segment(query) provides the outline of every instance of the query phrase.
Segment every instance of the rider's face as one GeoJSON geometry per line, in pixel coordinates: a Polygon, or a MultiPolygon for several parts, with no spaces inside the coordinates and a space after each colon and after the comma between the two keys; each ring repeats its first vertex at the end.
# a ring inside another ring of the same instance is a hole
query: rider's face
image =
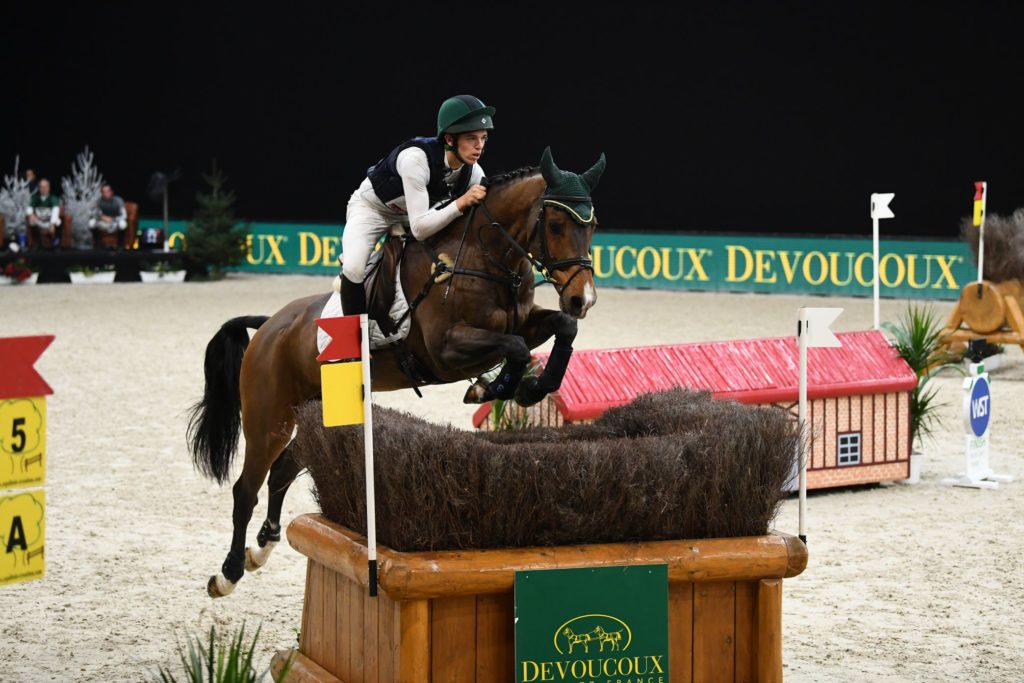
{"type": "Polygon", "coordinates": [[[459,156],[468,163],[475,164],[479,159],[488,140],[488,134],[486,130],[480,130],[458,135],[457,146],[459,156]]]}

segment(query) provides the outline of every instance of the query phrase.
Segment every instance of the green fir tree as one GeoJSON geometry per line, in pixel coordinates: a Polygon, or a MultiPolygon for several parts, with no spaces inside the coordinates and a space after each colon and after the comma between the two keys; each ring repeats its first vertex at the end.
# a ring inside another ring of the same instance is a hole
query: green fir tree
{"type": "Polygon", "coordinates": [[[238,221],[234,213],[235,193],[224,188],[228,179],[213,161],[211,173],[203,173],[203,178],[209,187],[208,191],[197,194],[198,207],[193,219],[188,225],[188,252],[191,259],[215,278],[223,277],[225,268],[240,264],[244,256],[249,226],[238,221]]]}

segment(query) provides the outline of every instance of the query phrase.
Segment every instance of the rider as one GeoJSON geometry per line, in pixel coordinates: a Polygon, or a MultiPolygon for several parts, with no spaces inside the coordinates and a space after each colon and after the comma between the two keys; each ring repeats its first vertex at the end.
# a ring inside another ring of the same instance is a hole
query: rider
{"type": "Polygon", "coordinates": [[[423,240],[437,233],[485,197],[486,189],[479,184],[484,175],[478,161],[488,140],[488,131],[493,130],[492,117],[496,110],[471,95],[459,95],[445,100],[437,113],[437,137],[417,137],[402,143],[367,171],[367,176],[349,200],[342,242],[343,255],[341,298],[344,315],[366,313],[366,298],[363,284],[367,263],[376,243],[393,225],[406,225],[416,240],[423,240]]]}

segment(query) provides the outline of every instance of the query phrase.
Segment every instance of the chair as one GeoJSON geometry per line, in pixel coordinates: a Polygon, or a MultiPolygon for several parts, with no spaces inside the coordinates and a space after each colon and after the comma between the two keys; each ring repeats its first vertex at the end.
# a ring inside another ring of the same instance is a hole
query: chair
{"type": "MultiPolygon", "coordinates": [[[[66,213],[62,204],[60,210],[61,225],[60,230],[60,248],[70,248],[72,244],[71,232],[72,222],[71,216],[66,213]]],[[[26,240],[27,248],[32,249],[38,246],[35,242],[33,231],[30,227],[26,226],[26,240]]]]}
{"type": "MultiPolygon", "coordinates": [[[[135,202],[126,202],[124,203],[127,216],[127,226],[124,232],[123,248],[127,250],[134,249],[138,226],[138,204],[135,202]]],[[[97,248],[117,248],[118,236],[116,232],[114,233],[101,233],[99,239],[99,243],[93,246],[97,248]]]]}

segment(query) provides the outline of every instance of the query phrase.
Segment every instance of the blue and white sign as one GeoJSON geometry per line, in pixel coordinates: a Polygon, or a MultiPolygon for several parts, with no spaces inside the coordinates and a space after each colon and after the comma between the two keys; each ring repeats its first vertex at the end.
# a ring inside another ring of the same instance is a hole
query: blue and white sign
{"type": "Polygon", "coordinates": [[[970,365],[969,376],[964,379],[963,388],[964,392],[963,409],[966,462],[965,471],[955,478],[943,479],[943,484],[976,488],[996,488],[1000,482],[1013,481],[1011,476],[994,474],[989,465],[989,443],[992,407],[991,393],[988,374],[984,372],[984,365],[979,363],[970,365]]]}
{"type": "Polygon", "coordinates": [[[985,436],[989,428],[991,405],[991,396],[986,372],[976,378],[971,389],[966,414],[969,428],[973,435],[980,438],[985,436]]]}

